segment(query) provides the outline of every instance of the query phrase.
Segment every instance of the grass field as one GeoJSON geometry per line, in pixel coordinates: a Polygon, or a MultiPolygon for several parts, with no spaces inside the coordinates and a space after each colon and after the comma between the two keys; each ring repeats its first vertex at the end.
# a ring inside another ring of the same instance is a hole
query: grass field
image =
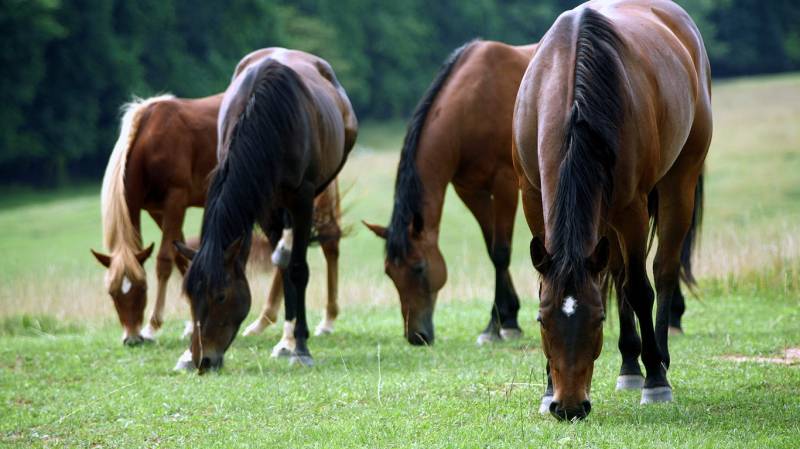
{"type": "MultiPolygon", "coordinates": [[[[613,392],[619,360],[616,320],[608,320],[604,350],[594,371],[592,415],[575,426],[536,413],[543,386],[544,361],[535,324],[536,281],[526,250],[530,235],[520,213],[516,230],[511,272],[523,302],[521,321],[525,335],[521,341],[477,349],[473,342],[488,317],[495,278],[473,219],[451,191],[445,207],[441,245],[450,270],[448,284],[440,295],[436,316],[437,344],[429,348],[413,348],[404,343],[396,294],[383,269],[381,242],[360,228],[359,219],[385,223],[390,213],[393,180],[403,128],[399,123],[364,125],[359,146],[340,177],[347,189],[345,222],[354,228],[342,245],[340,299],[343,309],[335,335],[310,340],[317,366],[303,370],[269,358],[269,350],[279,337],[279,328],[271,328],[262,336],[236,339],[221,374],[199,377],[170,371],[186,344],[178,339],[188,308],[180,297],[178,276],[174,276],[168,300],[168,322],[158,343],[140,348],[123,348],[112,304],[102,288],[103,272],[87,251],[101,246],[98,187],[89,186],[53,194],[17,190],[0,192],[0,397],[0,445],[92,447],[556,447],[797,447],[800,425],[800,365],[729,361],[727,355],[772,356],[800,343],[800,75],[726,81],[715,86],[715,135],[708,163],[705,225],[697,265],[702,280],[697,299],[689,298],[685,326],[688,334],[670,340],[673,363],[670,373],[677,402],[668,405],[638,406],[638,394],[613,392]]],[[[312,249],[310,299],[313,323],[319,318],[324,295],[321,254],[312,249]]],[[[251,271],[255,315],[265,295],[269,275],[251,271]]],[[[197,234],[201,211],[192,211],[186,225],[186,234],[197,234]]],[[[160,238],[148,218],[143,233],[147,242],[160,238]]]]}

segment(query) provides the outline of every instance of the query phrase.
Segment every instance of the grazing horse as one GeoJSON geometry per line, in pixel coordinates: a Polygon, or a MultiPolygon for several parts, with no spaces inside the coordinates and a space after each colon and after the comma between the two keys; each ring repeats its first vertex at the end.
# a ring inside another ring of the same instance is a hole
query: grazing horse
{"type": "Polygon", "coordinates": [[[244,269],[253,228],[257,221],[273,243],[286,226],[292,229],[293,239],[289,264],[283,275],[285,298],[285,334],[272,353],[290,356],[290,363],[312,364],[312,359],[307,344],[309,333],[306,320],[305,293],[309,275],[306,254],[311,235],[313,200],[337,176],[354,144],[357,133],[357,122],[350,102],[329,64],[321,58],[304,52],[270,47],[253,53],[242,59],[224,96],[218,119],[218,166],[213,173],[203,220],[200,248],[196,252],[176,241],[176,248],[191,261],[184,280],[184,290],[190,301],[194,327],[190,347],[192,364],[202,372],[221,367],[224,354],[234,339],[241,323],[249,312],[251,297],[244,269]]]}
{"type": "MultiPolygon", "coordinates": [[[[109,251],[108,255],[91,250],[96,259],[108,269],[105,277],[106,287],[113,301],[123,328],[123,342],[128,346],[154,339],[162,324],[168,280],[176,264],[183,275],[187,266],[185,259],[177,257],[171,242],[184,239],[182,231],[186,209],[190,207],[204,207],[209,174],[216,165],[216,121],[222,99],[222,93],[214,96],[200,99],[181,99],[168,95],[133,102],[125,105],[120,135],[112,153],[104,176],[101,202],[104,244],[109,251]],[[158,253],[156,270],[158,282],[156,302],[147,327],[141,329],[147,298],[146,275],[143,266],[153,249],[153,244],[144,250],[141,245],[140,218],[141,210],[146,210],[162,230],[162,238],[158,253]]],[[[333,182],[315,201],[315,230],[321,236],[325,236],[322,247],[328,266],[328,301],[325,318],[317,329],[332,330],[337,309],[337,286],[339,198],[337,186],[333,182]]],[[[276,304],[280,289],[270,293],[267,304],[276,304]]]]}
{"type": "Polygon", "coordinates": [[[514,99],[535,45],[516,47],[493,41],[473,41],[454,51],[444,64],[418,105],[409,124],[398,167],[393,210],[388,228],[365,223],[376,235],[386,240],[385,272],[392,279],[399,293],[405,336],[412,345],[426,345],[434,342],[433,313],[438,292],[445,284],[447,273],[445,262],[438,246],[440,223],[446,188],[450,183],[478,222],[491,260],[495,268],[495,297],[488,325],[478,338],[478,344],[519,337],[521,333],[517,318],[520,305],[509,272],[512,232],[519,194],[511,158],[511,127],[514,99]]]}
{"type": "Polygon", "coordinates": [[[203,207],[206,197],[207,175],[215,166],[216,118],[222,98],[220,94],[202,99],[179,99],[169,95],[134,102],[125,106],[120,134],[109,160],[103,181],[101,200],[104,246],[110,251],[108,255],[91,250],[97,260],[108,269],[105,276],[106,288],[112,298],[124,331],[123,342],[128,345],[134,345],[153,338],[162,325],[167,283],[175,262],[183,274],[187,266],[182,260],[176,260],[171,241],[183,239],[182,227],[187,207],[203,207]],[[146,329],[141,329],[146,302],[147,290],[146,274],[143,265],[152,252],[154,245],[142,250],[140,220],[142,210],[146,210],[162,230],[162,239],[156,261],[158,285],[156,302],[146,329]]]}
{"type": "Polygon", "coordinates": [[[550,381],[542,405],[559,419],[583,418],[591,411],[590,390],[594,361],[601,352],[605,311],[599,286],[609,259],[621,310],[630,320],[621,324],[621,333],[633,333],[631,340],[619,345],[625,362],[632,361],[639,373],[638,358],[640,351],[647,375],[643,382],[642,403],[672,400],[672,390],[666,376],[670,361],[667,345],[670,303],[679,286],[682,248],[695,218],[696,196],[712,132],[709,62],[700,33],[688,14],[676,4],[665,0],[591,1],[561,15],[545,35],[526,72],[519,91],[514,116],[514,160],[522,190],[524,211],[533,236],[530,248],[533,265],[541,275],[539,321],[550,381]],[[652,315],[654,295],[645,269],[651,206],[657,207],[657,250],[653,266],[658,303],[654,325],[652,315]],[[639,320],[642,341],[636,336],[631,309],[639,320]]]}

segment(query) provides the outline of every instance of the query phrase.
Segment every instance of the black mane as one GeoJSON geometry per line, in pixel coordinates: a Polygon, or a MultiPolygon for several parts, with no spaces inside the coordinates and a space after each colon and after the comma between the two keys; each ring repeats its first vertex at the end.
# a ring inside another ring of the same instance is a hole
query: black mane
{"type": "Polygon", "coordinates": [[[388,229],[386,244],[387,257],[391,260],[405,259],[409,246],[409,225],[413,225],[413,232],[419,232],[423,227],[422,205],[423,199],[423,186],[416,165],[416,158],[419,141],[429,110],[453,69],[463,55],[477,40],[473,40],[461,46],[452,53],[442,65],[439,71],[417,106],[408,125],[402,149],[397,175],[395,188],[394,205],[388,229]]]}
{"type": "Polygon", "coordinates": [[[621,70],[618,53],[622,47],[622,43],[613,26],[606,18],[592,9],[586,8],[580,17],[576,47],[574,96],[566,128],[562,150],[564,158],[561,164],[554,205],[551,211],[553,262],[551,274],[554,284],[563,288],[570,282],[579,283],[587,276],[584,253],[586,240],[593,234],[596,215],[599,210],[610,203],[613,189],[613,175],[619,144],[619,125],[623,116],[621,80],[621,70]]]}
{"type": "Polygon", "coordinates": [[[203,298],[202,292],[219,288],[224,282],[224,250],[237,239],[244,238],[244,245],[240,257],[246,258],[255,221],[270,210],[285,154],[294,151],[303,151],[307,146],[310,125],[307,110],[303,106],[309,95],[303,82],[294,70],[274,60],[268,60],[240,75],[256,77],[251,84],[244,83],[235,96],[247,96],[246,106],[240,115],[221,118],[222,121],[234,121],[230,139],[223,143],[223,159],[212,174],[201,231],[201,246],[194,258],[185,279],[185,290],[194,298],[203,298]]]}

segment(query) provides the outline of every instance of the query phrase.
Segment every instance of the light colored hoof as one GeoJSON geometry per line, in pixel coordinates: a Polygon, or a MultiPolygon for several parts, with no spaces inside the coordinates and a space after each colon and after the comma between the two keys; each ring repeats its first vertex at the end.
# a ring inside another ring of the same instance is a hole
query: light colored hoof
{"type": "Polygon", "coordinates": [[[318,324],[313,335],[318,336],[331,335],[334,331],[333,323],[326,320],[318,324]]]}
{"type": "Polygon", "coordinates": [[[671,326],[668,327],[668,332],[670,336],[684,335],[684,331],[680,328],[671,326]]]}
{"type": "Polygon", "coordinates": [[[258,319],[252,323],[243,331],[242,336],[253,336],[261,334],[271,323],[265,323],[260,319],[258,319]]]}
{"type": "Polygon", "coordinates": [[[141,331],[140,335],[144,340],[149,341],[155,341],[161,330],[153,328],[151,324],[149,324],[141,331]]]}
{"type": "Polygon", "coordinates": [[[192,361],[192,355],[190,350],[186,350],[180,357],[177,362],[173,370],[182,372],[189,371],[194,371],[195,369],[194,363],[192,361]]]}
{"type": "Polygon", "coordinates": [[[192,334],[193,330],[193,326],[191,321],[185,321],[184,326],[184,328],[182,332],[181,339],[186,340],[190,338],[192,334]]]}
{"type": "Polygon", "coordinates": [[[551,395],[544,395],[541,400],[539,411],[540,414],[545,415],[549,413],[550,405],[551,404],[553,400],[553,396],[551,395]]]}
{"type": "Polygon", "coordinates": [[[288,362],[290,366],[296,366],[311,367],[314,365],[313,358],[309,355],[299,355],[292,353],[289,358],[289,362],[288,362]]]}
{"type": "Polygon", "coordinates": [[[646,404],[657,403],[672,402],[673,400],[672,388],[668,386],[663,387],[647,388],[642,388],[642,395],[641,399],[640,404],[646,404]]]}
{"type": "Polygon", "coordinates": [[[478,346],[482,346],[495,343],[496,342],[501,341],[501,337],[499,335],[492,332],[482,332],[477,338],[476,343],[478,346]]]}
{"type": "Polygon", "coordinates": [[[286,357],[290,356],[294,351],[294,347],[285,341],[281,341],[272,349],[271,356],[272,358],[286,357]]]}
{"type": "Polygon", "coordinates": [[[520,339],[523,335],[521,330],[512,328],[506,329],[500,329],[500,336],[504,341],[508,341],[520,339]]]}
{"type": "Polygon", "coordinates": [[[616,383],[616,391],[633,390],[641,390],[644,385],[644,376],[635,374],[633,375],[622,375],[618,376],[616,383]]]}

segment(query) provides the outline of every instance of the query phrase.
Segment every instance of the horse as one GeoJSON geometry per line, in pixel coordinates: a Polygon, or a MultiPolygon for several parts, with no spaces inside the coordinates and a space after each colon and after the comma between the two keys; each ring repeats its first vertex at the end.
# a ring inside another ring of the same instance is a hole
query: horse
{"type": "MultiPolygon", "coordinates": [[[[123,327],[123,343],[132,346],[154,339],[162,325],[167,283],[175,263],[183,275],[187,266],[184,260],[176,257],[172,244],[173,240],[183,240],[182,228],[186,210],[190,207],[204,207],[209,174],[216,165],[216,120],[222,99],[222,94],[200,99],[181,99],[166,95],[125,104],[120,134],[109,161],[103,183],[101,207],[103,222],[103,239],[109,255],[90,250],[97,260],[107,268],[105,283],[123,327]],[[157,299],[148,325],[141,329],[147,298],[147,287],[144,263],[153,251],[154,244],[143,250],[141,243],[140,218],[142,209],[147,211],[162,230],[162,239],[158,253],[156,270],[158,282],[157,299]]],[[[319,234],[326,237],[322,246],[328,266],[328,299],[325,318],[318,328],[330,333],[337,313],[337,286],[339,198],[337,186],[333,183],[315,201],[315,220],[319,234]]],[[[269,293],[267,304],[275,304],[279,291],[269,293]]],[[[261,249],[261,239],[255,239],[254,243],[261,249]]]]}
{"type": "Polygon", "coordinates": [[[431,345],[434,340],[433,316],[437,295],[447,279],[446,263],[437,245],[446,188],[450,183],[479,224],[488,253],[495,269],[495,294],[488,324],[476,339],[478,344],[518,338],[523,334],[518,323],[519,300],[509,273],[513,227],[519,195],[511,158],[511,124],[514,100],[524,72],[536,45],[517,47],[498,42],[475,40],[454,51],[444,63],[419,103],[409,123],[402,149],[396,177],[393,209],[388,227],[363,222],[379,237],[385,239],[385,271],[394,283],[399,295],[406,339],[413,345],[431,345]]]}
{"type": "Polygon", "coordinates": [[[337,176],[354,144],[357,134],[357,121],[349,99],[328,62],[316,56],[300,51],[281,48],[266,48],[247,55],[238,65],[233,78],[224,95],[218,118],[218,166],[213,173],[203,217],[200,248],[196,252],[178,241],[174,244],[182,255],[191,261],[184,279],[183,289],[190,302],[194,326],[190,345],[191,361],[201,374],[222,367],[224,354],[234,339],[250,308],[251,296],[244,269],[253,228],[257,221],[272,242],[276,242],[284,228],[291,228],[293,239],[289,264],[283,275],[285,298],[285,316],[284,335],[273,351],[273,355],[288,356],[291,364],[311,365],[313,360],[307,344],[309,333],[306,319],[305,294],[309,273],[306,255],[311,234],[313,201],[337,176]]]}
{"type": "Polygon", "coordinates": [[[204,206],[208,186],[207,175],[215,166],[216,117],[222,98],[221,94],[199,99],[181,99],[168,95],[135,101],[124,106],[119,137],[110,156],[103,180],[101,195],[102,224],[104,245],[109,252],[105,254],[92,250],[94,256],[106,269],[105,286],[112,299],[123,328],[123,342],[127,345],[135,345],[154,339],[162,324],[167,284],[175,263],[183,274],[187,267],[183,261],[175,259],[172,241],[184,239],[182,229],[186,208],[204,206]],[[144,264],[153,251],[153,244],[142,249],[140,221],[142,209],[147,211],[163,232],[156,262],[158,285],[156,300],[148,325],[141,329],[147,296],[147,283],[144,264]]]}
{"type": "Polygon", "coordinates": [[[672,401],[674,395],[666,374],[670,364],[668,337],[670,302],[680,282],[682,248],[687,234],[694,232],[702,172],[712,133],[710,66],[701,36],[690,16],[680,6],[665,0],[595,0],[563,13],[545,34],[526,71],[518,93],[513,120],[514,162],[522,192],[523,211],[533,236],[530,246],[532,264],[540,274],[538,318],[549,381],[540,409],[560,419],[583,419],[591,412],[590,389],[594,362],[602,350],[605,309],[599,288],[604,270],[611,271],[620,302],[621,324],[620,350],[623,354],[622,374],[641,373],[638,363],[639,354],[648,374],[642,384],[641,403],[672,401]],[[657,300],[655,324],[652,317],[654,294],[645,268],[652,206],[657,208],[655,230],[658,240],[653,268],[657,300]],[[636,334],[631,309],[640,322],[641,341],[636,334]]]}

